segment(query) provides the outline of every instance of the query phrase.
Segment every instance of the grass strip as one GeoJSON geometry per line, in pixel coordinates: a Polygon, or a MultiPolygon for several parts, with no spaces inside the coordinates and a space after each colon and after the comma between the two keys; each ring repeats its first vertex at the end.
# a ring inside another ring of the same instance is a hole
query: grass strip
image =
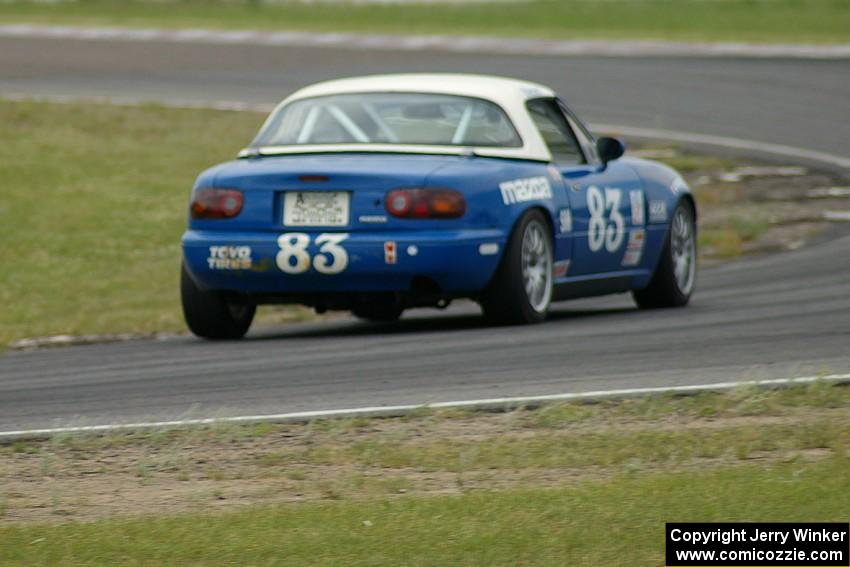
{"type": "Polygon", "coordinates": [[[0,176],[4,180],[0,205],[0,264],[6,267],[0,275],[0,346],[15,338],[60,334],[172,331],[182,329],[178,294],[180,247],[190,189],[197,174],[211,164],[231,158],[250,139],[264,118],[259,114],[219,111],[170,109],[155,106],[119,107],[106,105],[0,102],[3,142],[0,146],[0,176]]]}
{"type": "Polygon", "coordinates": [[[450,496],[396,498],[259,507],[223,514],[197,513],[176,516],[70,524],[0,527],[0,561],[5,565],[237,565],[527,565],[532,566],[663,565],[663,526],[665,521],[844,521],[850,501],[850,469],[846,458],[806,465],[786,464],[764,468],[753,466],[684,473],[659,473],[647,476],[632,475],[544,490],[517,489],[450,496]]]}
{"type": "Polygon", "coordinates": [[[370,32],[405,34],[460,34],[572,39],[656,39],[698,41],[768,42],[850,42],[850,5],[842,0],[731,0],[717,1],[695,0],[537,0],[510,2],[380,3],[333,1],[319,2],[237,0],[174,0],[163,2],[147,0],[82,0],[54,3],[12,0],[0,4],[0,20],[10,23],[19,22],[65,25],[101,25],[327,31],[370,32]]]}

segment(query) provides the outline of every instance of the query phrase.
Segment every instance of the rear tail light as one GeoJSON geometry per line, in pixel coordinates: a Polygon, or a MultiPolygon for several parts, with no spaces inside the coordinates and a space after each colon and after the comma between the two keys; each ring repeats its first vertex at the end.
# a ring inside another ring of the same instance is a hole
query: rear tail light
{"type": "Polygon", "coordinates": [[[385,208],[391,215],[400,218],[433,219],[445,219],[458,218],[464,215],[466,210],[466,204],[463,195],[457,191],[448,189],[411,188],[393,190],[387,194],[385,201],[385,208]]]}
{"type": "Polygon", "coordinates": [[[241,191],[230,189],[202,188],[194,191],[192,196],[191,207],[191,215],[193,219],[224,219],[236,217],[241,212],[243,205],[243,195],[241,191]]]}

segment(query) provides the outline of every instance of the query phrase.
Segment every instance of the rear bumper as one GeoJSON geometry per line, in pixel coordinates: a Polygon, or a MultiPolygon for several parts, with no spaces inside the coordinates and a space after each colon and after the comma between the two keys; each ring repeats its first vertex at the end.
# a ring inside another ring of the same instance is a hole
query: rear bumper
{"type": "Polygon", "coordinates": [[[278,232],[187,231],[182,237],[183,255],[186,268],[198,285],[205,289],[262,294],[326,294],[368,292],[409,291],[415,278],[429,278],[448,294],[474,293],[484,289],[498,266],[507,236],[499,229],[476,229],[478,230],[370,232],[351,232],[337,245],[345,251],[335,258],[326,247],[323,253],[316,241],[320,235],[341,233],[303,232],[302,242],[308,242],[302,249],[310,259],[303,269],[296,267],[299,273],[286,273],[277,263],[289,259],[290,265],[298,265],[298,259],[281,255],[278,232]],[[344,268],[336,274],[325,274],[316,268],[317,264],[341,266],[344,255],[344,268]]]}

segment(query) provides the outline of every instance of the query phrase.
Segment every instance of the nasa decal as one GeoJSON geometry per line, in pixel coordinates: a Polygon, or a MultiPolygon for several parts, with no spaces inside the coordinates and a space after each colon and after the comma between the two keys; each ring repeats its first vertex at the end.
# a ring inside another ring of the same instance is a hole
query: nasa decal
{"type": "Polygon", "coordinates": [[[667,221],[667,206],[666,201],[660,200],[650,200],[649,205],[649,223],[662,223],[667,221]]]}

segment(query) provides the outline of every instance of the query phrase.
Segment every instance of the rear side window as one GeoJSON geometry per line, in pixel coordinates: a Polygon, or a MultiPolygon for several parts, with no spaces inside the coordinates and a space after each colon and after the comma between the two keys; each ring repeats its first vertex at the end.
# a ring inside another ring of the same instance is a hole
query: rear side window
{"type": "Polygon", "coordinates": [[[585,163],[585,159],[575,135],[567,122],[557,103],[554,99],[535,99],[527,102],[526,106],[529,113],[550,151],[554,162],[569,164],[585,163]]]}

